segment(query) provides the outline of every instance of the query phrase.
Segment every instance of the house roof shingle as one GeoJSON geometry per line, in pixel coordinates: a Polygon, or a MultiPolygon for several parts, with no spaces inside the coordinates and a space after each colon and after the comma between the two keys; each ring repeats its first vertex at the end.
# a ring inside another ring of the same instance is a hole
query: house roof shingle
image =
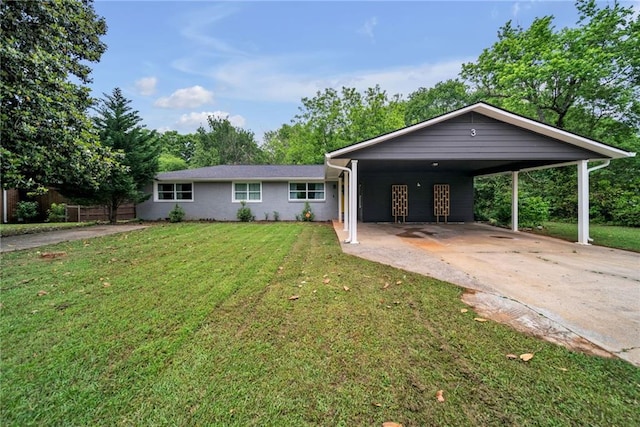
{"type": "Polygon", "coordinates": [[[324,165],[219,165],[200,168],[160,173],[156,176],[156,180],[161,181],[181,180],[196,181],[225,181],[241,179],[262,180],[285,181],[295,179],[320,180],[324,180],[325,176],[324,171],[324,165]]]}

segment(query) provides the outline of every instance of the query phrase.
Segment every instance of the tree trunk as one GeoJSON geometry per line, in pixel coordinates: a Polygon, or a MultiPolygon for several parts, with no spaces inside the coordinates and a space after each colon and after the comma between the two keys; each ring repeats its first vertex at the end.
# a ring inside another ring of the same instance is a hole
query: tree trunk
{"type": "Polygon", "coordinates": [[[113,200],[109,206],[109,221],[112,225],[117,223],[117,212],[119,205],[119,203],[115,200],[113,200]]]}

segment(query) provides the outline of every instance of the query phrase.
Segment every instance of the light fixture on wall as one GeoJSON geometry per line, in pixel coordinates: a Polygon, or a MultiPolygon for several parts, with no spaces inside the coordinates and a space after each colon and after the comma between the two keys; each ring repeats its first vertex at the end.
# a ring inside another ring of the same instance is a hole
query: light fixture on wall
{"type": "Polygon", "coordinates": [[[421,186],[420,182],[417,182],[417,187],[420,188],[421,186]]]}
{"type": "Polygon", "coordinates": [[[434,168],[435,167],[439,166],[439,163],[438,162],[434,162],[431,164],[434,168]]]}

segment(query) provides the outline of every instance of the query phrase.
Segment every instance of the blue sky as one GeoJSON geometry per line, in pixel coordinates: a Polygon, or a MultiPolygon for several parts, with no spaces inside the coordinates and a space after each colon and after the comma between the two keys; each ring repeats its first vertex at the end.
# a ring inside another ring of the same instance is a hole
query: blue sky
{"type": "MultiPolygon", "coordinates": [[[[475,60],[482,51],[497,41],[497,30],[509,20],[526,27],[538,16],[554,15],[556,28],[575,25],[577,15],[573,1],[416,1],[402,2],[380,1],[340,2],[336,1],[240,2],[182,1],[117,1],[97,0],[94,5],[97,13],[106,19],[109,30],[103,41],[109,46],[100,62],[93,65],[93,95],[99,97],[117,87],[121,88],[148,128],[189,133],[204,125],[208,114],[228,116],[232,123],[254,132],[258,141],[262,140],[265,131],[274,130],[291,121],[297,112],[302,97],[311,97],[325,88],[355,87],[361,90],[378,84],[390,94],[402,94],[406,99],[411,92],[457,76],[462,63],[475,60]]],[[[640,10],[640,1],[634,0],[633,5],[640,10]]]]}

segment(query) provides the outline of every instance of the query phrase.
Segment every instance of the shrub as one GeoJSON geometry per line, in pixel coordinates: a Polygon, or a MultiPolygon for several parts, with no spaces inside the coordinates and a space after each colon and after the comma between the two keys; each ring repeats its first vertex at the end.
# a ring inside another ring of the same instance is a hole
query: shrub
{"type": "Polygon", "coordinates": [[[17,203],[16,214],[18,221],[24,222],[28,222],[33,218],[37,217],[38,213],[38,206],[37,202],[33,201],[21,201],[17,203]]]}
{"type": "Polygon", "coordinates": [[[549,203],[538,196],[529,196],[521,198],[519,205],[519,224],[524,227],[533,227],[538,226],[549,220],[549,210],[550,208],[549,203]]]}
{"type": "Polygon", "coordinates": [[[51,207],[47,211],[47,222],[62,222],[66,221],[66,215],[65,204],[61,203],[61,204],[52,203],[51,207]]]}
{"type": "Polygon", "coordinates": [[[269,220],[269,214],[268,212],[264,212],[264,220],[267,221],[269,220]]]}
{"type": "Polygon", "coordinates": [[[274,221],[279,221],[279,212],[277,211],[273,211],[273,215],[274,221]]]}
{"type": "Polygon", "coordinates": [[[301,214],[301,217],[302,221],[313,221],[314,217],[314,214],[308,202],[305,202],[304,208],[301,214]]]}
{"type": "Polygon", "coordinates": [[[185,216],[185,212],[183,208],[177,204],[176,204],[173,209],[169,212],[169,221],[173,223],[182,222],[185,216]]]}
{"type": "Polygon", "coordinates": [[[247,222],[252,221],[254,217],[252,213],[250,208],[246,206],[246,202],[242,200],[241,205],[242,206],[238,209],[237,214],[237,218],[242,222],[247,222]]]}

